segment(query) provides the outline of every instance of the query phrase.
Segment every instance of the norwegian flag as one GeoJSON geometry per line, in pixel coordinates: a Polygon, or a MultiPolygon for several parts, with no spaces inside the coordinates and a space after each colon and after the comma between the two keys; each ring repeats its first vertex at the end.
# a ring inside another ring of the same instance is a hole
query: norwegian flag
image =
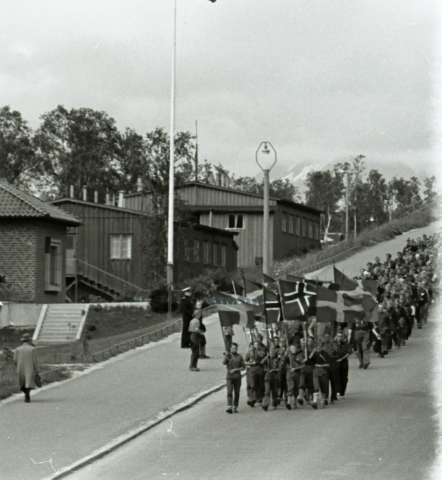
{"type": "Polygon", "coordinates": [[[264,310],[265,312],[266,323],[270,324],[273,323],[277,323],[282,320],[281,313],[281,304],[279,294],[272,289],[265,287],[263,289],[264,310]]]}
{"type": "Polygon", "coordinates": [[[281,293],[281,300],[282,308],[285,320],[294,320],[306,314],[312,306],[312,302],[316,293],[308,284],[303,281],[292,282],[285,280],[279,280],[279,284],[281,293]]]}

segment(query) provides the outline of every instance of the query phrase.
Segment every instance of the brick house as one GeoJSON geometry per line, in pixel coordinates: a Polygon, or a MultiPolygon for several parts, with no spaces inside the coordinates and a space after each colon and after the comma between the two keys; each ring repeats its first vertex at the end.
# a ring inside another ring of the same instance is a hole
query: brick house
{"type": "Polygon", "coordinates": [[[33,196],[21,191],[4,180],[0,180],[0,272],[5,275],[9,290],[13,295],[9,300],[34,303],[56,303],[65,302],[65,267],[66,237],[68,227],[78,226],[80,222],[72,215],[52,205],[45,203],[33,196]]]}

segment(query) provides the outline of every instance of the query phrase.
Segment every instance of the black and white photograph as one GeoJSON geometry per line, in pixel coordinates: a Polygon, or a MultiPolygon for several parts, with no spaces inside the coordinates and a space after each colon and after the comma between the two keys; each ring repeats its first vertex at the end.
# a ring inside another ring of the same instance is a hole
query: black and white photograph
{"type": "Polygon", "coordinates": [[[442,480],[442,312],[440,294],[442,230],[442,4],[436,0],[0,0],[2,23],[0,31],[0,480],[442,480]]]}

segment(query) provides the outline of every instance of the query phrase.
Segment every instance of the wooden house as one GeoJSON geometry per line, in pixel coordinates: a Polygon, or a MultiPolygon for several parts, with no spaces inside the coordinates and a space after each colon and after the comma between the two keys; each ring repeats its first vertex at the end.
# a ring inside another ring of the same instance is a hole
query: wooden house
{"type": "MultiPolygon", "coordinates": [[[[150,289],[159,285],[164,277],[165,265],[160,262],[165,253],[158,250],[152,253],[152,240],[155,244],[158,225],[152,216],[143,211],[67,198],[62,198],[52,203],[80,219],[82,223],[68,232],[68,259],[66,271],[69,295],[73,298],[84,298],[92,294],[108,299],[143,298],[147,296],[150,289]]],[[[234,239],[235,233],[197,224],[175,224],[175,280],[179,281],[197,275],[207,268],[223,268],[227,270],[235,270],[237,265],[237,247],[234,239]]]]}
{"type": "MultiPolygon", "coordinates": [[[[262,264],[263,200],[262,196],[243,192],[235,189],[216,185],[193,182],[176,187],[176,194],[198,218],[200,224],[237,233],[236,240],[238,244],[238,267],[245,267],[262,264]]],[[[287,200],[270,197],[270,217],[269,234],[272,239],[269,243],[271,260],[276,260],[293,255],[299,255],[311,250],[320,248],[320,210],[287,200]]],[[[125,196],[126,206],[136,209],[149,209],[149,196],[138,193],[125,196]]]]}

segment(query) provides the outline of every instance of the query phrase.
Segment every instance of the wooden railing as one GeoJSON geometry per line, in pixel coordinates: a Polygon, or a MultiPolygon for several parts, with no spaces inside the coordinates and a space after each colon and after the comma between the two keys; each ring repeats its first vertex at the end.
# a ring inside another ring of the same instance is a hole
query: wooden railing
{"type": "Polygon", "coordinates": [[[85,261],[77,258],[76,260],[77,266],[76,270],[78,275],[82,276],[94,283],[102,286],[117,293],[122,298],[147,298],[149,295],[149,291],[140,287],[139,286],[121,278],[85,261]]]}

